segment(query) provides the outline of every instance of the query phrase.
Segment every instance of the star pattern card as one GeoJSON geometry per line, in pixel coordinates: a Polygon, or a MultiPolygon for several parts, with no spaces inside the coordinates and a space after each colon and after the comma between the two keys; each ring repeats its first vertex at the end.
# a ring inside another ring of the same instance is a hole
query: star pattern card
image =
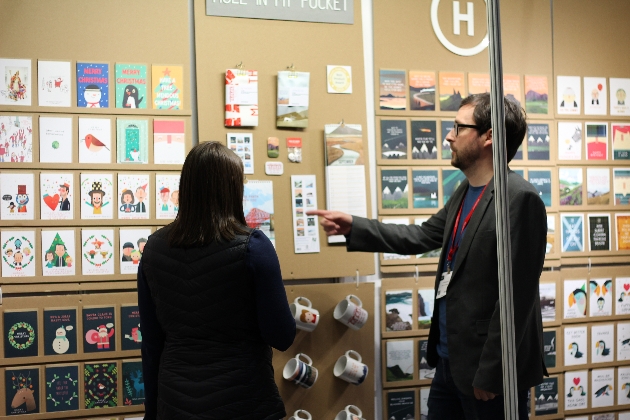
{"type": "Polygon", "coordinates": [[[156,174],[156,219],[174,219],[178,213],[179,205],[179,187],[180,175],[174,175],[156,174]]]}
{"type": "Polygon", "coordinates": [[[109,118],[91,118],[79,117],[79,140],[78,144],[79,152],[79,163],[103,163],[101,164],[111,163],[112,156],[112,144],[111,121],[109,118]]]}
{"type": "Polygon", "coordinates": [[[2,277],[31,277],[35,276],[35,257],[36,253],[35,244],[35,231],[31,230],[20,231],[3,229],[0,234],[2,266],[2,277]]]}
{"type": "Polygon", "coordinates": [[[111,407],[116,407],[118,404],[118,369],[116,361],[109,363],[86,363],[84,366],[84,408],[89,409],[111,407]]]}
{"type": "Polygon", "coordinates": [[[41,413],[39,368],[35,367],[21,367],[17,368],[5,368],[5,387],[6,415],[8,416],[41,413]]]}
{"type": "Polygon", "coordinates": [[[104,174],[82,173],[80,190],[81,196],[81,219],[113,219],[113,210],[116,202],[116,198],[113,194],[113,178],[112,174],[104,174]]]}
{"type": "Polygon", "coordinates": [[[79,410],[79,369],[77,365],[67,365],[63,366],[46,366],[45,370],[46,384],[46,412],[56,412],[74,410],[79,410]]]}
{"type": "Polygon", "coordinates": [[[70,276],[75,275],[75,232],[71,229],[61,229],[57,230],[42,230],[42,268],[43,276],[70,276]]]}
{"type": "Polygon", "coordinates": [[[44,352],[45,356],[63,354],[77,354],[77,313],[76,309],[44,309],[44,352]]]}
{"type": "Polygon", "coordinates": [[[154,164],[184,164],[186,154],[185,139],[185,120],[170,120],[154,119],[153,125],[154,164]]]}
{"type": "Polygon", "coordinates": [[[73,117],[51,117],[39,116],[39,158],[41,163],[71,163],[72,159],[74,138],[73,121],[73,117]]]}
{"type": "Polygon", "coordinates": [[[148,174],[122,174],[118,173],[118,201],[117,205],[118,209],[118,219],[149,219],[150,209],[150,204],[151,200],[149,196],[150,188],[148,174]]]}
{"type": "Polygon", "coordinates": [[[120,229],[119,234],[119,255],[121,256],[120,271],[121,274],[136,274],[140,263],[145,245],[151,232],[151,229],[120,229]]]}
{"type": "Polygon", "coordinates": [[[82,275],[95,275],[114,274],[114,265],[115,247],[113,242],[114,238],[114,231],[110,229],[93,230],[87,229],[82,229],[82,275]]]}
{"type": "Polygon", "coordinates": [[[71,107],[71,88],[72,84],[71,73],[71,63],[63,61],[46,61],[38,60],[38,102],[39,106],[67,107],[71,107]]]}
{"type": "Polygon", "coordinates": [[[40,175],[40,199],[41,220],[58,220],[63,219],[65,220],[72,219],[74,214],[73,210],[75,205],[74,196],[74,177],[72,173],[48,173],[42,172],[40,175]]]}
{"type": "Polygon", "coordinates": [[[0,115],[0,162],[25,163],[33,162],[33,146],[32,137],[33,123],[32,116],[0,115]]]}
{"type": "Polygon", "coordinates": [[[0,218],[4,220],[33,220],[35,213],[35,202],[38,201],[33,199],[34,189],[34,175],[31,173],[8,173],[4,172],[0,174],[0,194],[2,201],[0,212],[0,218]]]}
{"type": "Polygon", "coordinates": [[[117,328],[115,325],[114,306],[110,307],[84,307],[82,313],[83,329],[84,333],[83,350],[84,353],[91,353],[112,352],[116,350],[116,343],[115,336],[117,328]]]}
{"type": "Polygon", "coordinates": [[[148,163],[148,121],[139,119],[124,119],[118,118],[116,122],[117,124],[117,163],[135,163],[144,164],[148,163]]]}
{"type": "Polygon", "coordinates": [[[0,105],[10,105],[31,106],[33,91],[32,93],[33,85],[31,66],[31,59],[16,59],[0,58],[0,79],[1,83],[0,90],[0,105]]]}

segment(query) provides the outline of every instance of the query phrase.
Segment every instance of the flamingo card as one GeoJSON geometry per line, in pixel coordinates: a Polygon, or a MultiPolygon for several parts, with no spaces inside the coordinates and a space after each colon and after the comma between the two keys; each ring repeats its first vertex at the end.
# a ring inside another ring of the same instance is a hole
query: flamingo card
{"type": "Polygon", "coordinates": [[[114,231],[110,229],[93,230],[83,229],[81,241],[82,243],[82,275],[93,275],[114,274],[114,253],[115,249],[114,242],[114,231]]]}
{"type": "Polygon", "coordinates": [[[46,173],[42,172],[40,175],[40,198],[41,220],[67,220],[73,218],[73,211],[75,203],[74,198],[74,177],[72,173],[46,173]]]}
{"type": "Polygon", "coordinates": [[[31,173],[5,173],[0,174],[0,195],[2,198],[0,212],[0,218],[4,220],[33,220],[35,212],[35,204],[36,200],[33,200],[34,188],[34,175],[31,173]]]}
{"type": "Polygon", "coordinates": [[[31,230],[27,231],[19,231],[3,229],[0,235],[2,267],[2,277],[30,277],[35,276],[35,242],[35,231],[31,230]]]}
{"type": "Polygon", "coordinates": [[[116,201],[114,194],[112,178],[112,174],[104,174],[82,173],[81,178],[80,192],[81,196],[81,219],[113,219],[113,211],[116,201]]]}
{"type": "Polygon", "coordinates": [[[71,276],[75,274],[75,232],[71,229],[63,230],[42,230],[42,268],[43,276],[71,276]]]}
{"type": "Polygon", "coordinates": [[[111,163],[112,158],[111,153],[112,146],[111,131],[111,120],[108,118],[85,118],[79,117],[79,163],[111,163]]]}
{"type": "Polygon", "coordinates": [[[73,117],[48,117],[40,116],[39,121],[39,148],[40,162],[51,163],[71,163],[73,150],[73,117]]]}

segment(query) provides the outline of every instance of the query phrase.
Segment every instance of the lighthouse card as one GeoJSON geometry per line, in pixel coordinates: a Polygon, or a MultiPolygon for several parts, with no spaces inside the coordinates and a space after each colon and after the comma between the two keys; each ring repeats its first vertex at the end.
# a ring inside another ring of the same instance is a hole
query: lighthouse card
{"type": "Polygon", "coordinates": [[[5,220],[34,220],[36,198],[34,200],[34,175],[31,173],[8,173],[4,172],[0,174],[0,195],[2,198],[0,214],[0,219],[5,220]]]}
{"type": "Polygon", "coordinates": [[[600,407],[606,407],[613,406],[615,393],[614,392],[615,379],[614,368],[608,369],[593,369],[591,372],[591,407],[595,408],[600,407]]]}
{"type": "Polygon", "coordinates": [[[149,219],[150,205],[150,199],[149,194],[150,188],[149,174],[124,174],[118,173],[118,219],[149,219]]]}
{"type": "Polygon", "coordinates": [[[590,338],[591,344],[591,363],[600,363],[613,362],[615,354],[614,324],[607,324],[603,325],[592,325],[590,338]]]}
{"type": "Polygon", "coordinates": [[[584,91],[584,115],[606,115],[607,111],[608,99],[607,94],[608,92],[607,81],[605,77],[584,77],[583,81],[584,91]]]}
{"type": "Polygon", "coordinates": [[[79,152],[79,163],[111,163],[112,157],[112,151],[111,120],[108,118],[87,118],[79,117],[79,140],[78,144],[79,152]]]}
{"type": "Polygon", "coordinates": [[[437,145],[437,124],[435,120],[411,120],[412,159],[427,160],[436,160],[438,152],[437,145]]]}
{"type": "Polygon", "coordinates": [[[74,410],[79,410],[79,398],[78,394],[79,390],[79,369],[78,365],[68,365],[60,366],[46,366],[45,370],[46,382],[46,412],[54,412],[74,410]]]}
{"type": "Polygon", "coordinates": [[[155,119],[153,123],[154,164],[183,164],[186,156],[185,137],[185,120],[165,120],[155,119]]]}
{"type": "Polygon", "coordinates": [[[121,309],[122,346],[121,350],[140,350],[142,343],[142,336],[140,322],[140,315],[138,305],[133,306],[122,306],[121,309]]]}
{"type": "Polygon", "coordinates": [[[152,65],[152,75],[153,109],[170,110],[179,110],[184,109],[184,87],[183,66],[168,66],[152,65]]]}
{"type": "Polygon", "coordinates": [[[180,175],[172,175],[156,174],[156,219],[174,219],[177,215],[179,207],[179,189],[180,175]]]}
{"type": "MultiPolygon", "coordinates": [[[[275,240],[273,182],[269,181],[248,180],[244,185],[243,204],[243,210],[248,227],[259,229],[266,235],[275,247],[275,240]]],[[[311,219],[315,220],[314,215],[311,219]]]]}
{"type": "Polygon", "coordinates": [[[558,160],[582,160],[582,122],[558,122],[558,160]]]}
{"type": "Polygon", "coordinates": [[[84,336],[83,349],[83,353],[92,353],[112,351],[116,351],[114,307],[94,307],[90,308],[84,307],[82,311],[82,316],[84,336]]]}
{"type": "Polygon", "coordinates": [[[28,163],[33,161],[33,153],[32,132],[33,124],[31,116],[26,116],[4,115],[0,117],[0,162],[28,163]]]}
{"type": "Polygon", "coordinates": [[[119,234],[119,251],[121,256],[120,273],[123,274],[136,274],[144,249],[146,243],[151,232],[151,229],[146,228],[144,229],[120,229],[119,234]]]}
{"type": "Polygon", "coordinates": [[[142,361],[138,359],[133,361],[122,361],[123,396],[125,406],[134,405],[140,405],[144,404],[145,397],[144,390],[144,382],[142,365],[142,361]]]}
{"type": "Polygon", "coordinates": [[[114,231],[110,229],[96,230],[92,230],[82,229],[82,275],[93,275],[114,274],[114,231]]]}
{"type": "Polygon", "coordinates": [[[112,219],[114,206],[117,200],[113,193],[113,178],[112,174],[104,174],[82,173],[80,190],[81,196],[81,219],[112,219]]]}
{"type": "Polygon", "coordinates": [[[5,369],[5,389],[6,415],[8,416],[40,413],[40,373],[38,367],[21,367],[11,368],[9,367],[5,369]]]}
{"type": "Polygon", "coordinates": [[[63,61],[46,61],[38,60],[38,106],[71,107],[71,63],[63,61]]]}
{"type": "Polygon", "coordinates": [[[16,59],[0,58],[0,77],[2,81],[2,87],[0,90],[0,105],[12,105],[31,106],[31,102],[33,85],[30,59],[16,59]]]}
{"type": "Polygon", "coordinates": [[[588,357],[587,326],[580,326],[576,327],[564,327],[564,366],[573,366],[585,364],[588,362],[588,357]]]}
{"type": "Polygon", "coordinates": [[[77,354],[77,309],[44,309],[44,355],[71,354],[77,354]]]}
{"type": "Polygon", "coordinates": [[[42,230],[41,234],[42,236],[42,272],[43,276],[71,276],[75,274],[75,231],[72,229],[64,230],[42,230]]]}
{"type": "Polygon", "coordinates": [[[35,230],[21,231],[3,229],[0,235],[2,267],[2,277],[30,277],[35,276],[35,257],[36,253],[35,246],[35,230]]]}
{"type": "Polygon", "coordinates": [[[4,311],[4,358],[11,358],[38,356],[38,341],[39,337],[38,324],[38,314],[36,309],[31,311],[4,311]]]}
{"type": "Polygon", "coordinates": [[[117,63],[115,66],[115,74],[116,108],[133,109],[138,108],[143,109],[147,108],[148,97],[147,92],[147,66],[139,64],[121,64],[117,63]]]}
{"type": "Polygon", "coordinates": [[[109,108],[109,64],[105,63],[91,63],[77,62],[77,106],[89,108],[109,108]]]}
{"type": "Polygon", "coordinates": [[[74,130],[73,129],[73,117],[49,117],[39,116],[39,160],[43,163],[72,163],[74,130]]]}
{"type": "Polygon", "coordinates": [[[74,196],[74,177],[72,173],[44,173],[43,171],[40,175],[40,194],[41,198],[40,202],[41,216],[41,220],[49,220],[72,219],[74,214],[73,210],[75,205],[74,196]]]}
{"type": "Polygon", "coordinates": [[[148,121],[139,119],[130,120],[117,118],[117,163],[148,163],[148,121]]]}

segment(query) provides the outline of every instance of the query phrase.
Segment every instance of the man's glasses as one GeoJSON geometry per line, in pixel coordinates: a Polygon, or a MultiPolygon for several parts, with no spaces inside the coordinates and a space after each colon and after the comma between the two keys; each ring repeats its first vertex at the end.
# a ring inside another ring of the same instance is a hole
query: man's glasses
{"type": "Polygon", "coordinates": [[[459,134],[460,127],[461,128],[473,128],[477,129],[481,128],[477,125],[463,124],[456,122],[454,122],[453,128],[453,132],[454,130],[456,138],[459,134]]]}

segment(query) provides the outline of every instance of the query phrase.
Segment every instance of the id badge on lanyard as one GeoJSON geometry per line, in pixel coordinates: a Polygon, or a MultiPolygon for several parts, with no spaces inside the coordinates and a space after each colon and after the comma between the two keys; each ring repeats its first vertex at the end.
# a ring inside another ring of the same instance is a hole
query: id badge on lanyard
{"type": "Polygon", "coordinates": [[[436,299],[439,299],[445,296],[446,296],[447,289],[451,279],[452,273],[452,272],[448,271],[450,272],[443,272],[439,283],[438,290],[436,297],[436,299]]]}

